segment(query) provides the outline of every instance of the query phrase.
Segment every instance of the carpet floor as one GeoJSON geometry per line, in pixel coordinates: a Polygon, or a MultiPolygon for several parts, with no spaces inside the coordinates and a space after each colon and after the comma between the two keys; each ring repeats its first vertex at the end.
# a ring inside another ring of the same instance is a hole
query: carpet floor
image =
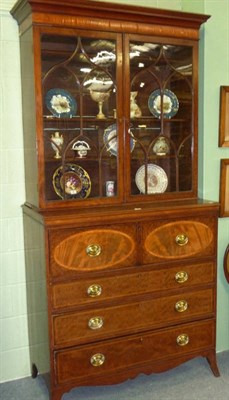
{"type": "MultiPolygon", "coordinates": [[[[160,374],[144,375],[140,375],[136,378],[117,385],[96,387],[84,387],[76,388],[63,395],[62,400],[162,400],[229,400],[229,351],[217,353],[218,366],[221,374],[218,378],[214,377],[205,358],[196,358],[171,370],[160,374]]],[[[0,384],[0,400],[49,400],[48,391],[42,376],[38,376],[36,379],[26,378],[10,382],[0,384]]]]}

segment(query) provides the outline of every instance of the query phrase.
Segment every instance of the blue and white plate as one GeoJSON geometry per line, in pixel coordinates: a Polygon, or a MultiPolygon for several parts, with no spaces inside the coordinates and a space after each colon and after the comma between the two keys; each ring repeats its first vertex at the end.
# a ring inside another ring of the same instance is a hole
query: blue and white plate
{"type": "Polygon", "coordinates": [[[53,88],[55,89],[50,89],[47,93],[45,99],[45,103],[47,107],[52,114],[57,117],[66,118],[70,118],[76,115],[77,105],[75,100],[73,96],[67,91],[63,89],[53,88]]]}
{"type": "MultiPolygon", "coordinates": [[[[105,129],[103,139],[104,143],[106,147],[107,151],[109,151],[111,155],[117,156],[118,148],[118,137],[116,124],[113,124],[111,125],[105,129]]],[[[131,153],[133,150],[135,145],[135,141],[132,136],[130,139],[131,153]]]]}
{"type": "Polygon", "coordinates": [[[150,94],[148,101],[148,107],[150,111],[155,117],[160,118],[161,118],[161,110],[162,112],[164,117],[167,118],[171,118],[177,114],[179,107],[179,102],[176,95],[175,95],[171,90],[167,89],[162,90],[158,89],[156,90],[150,94]],[[161,101],[163,97],[163,107],[161,107],[161,101]]]}

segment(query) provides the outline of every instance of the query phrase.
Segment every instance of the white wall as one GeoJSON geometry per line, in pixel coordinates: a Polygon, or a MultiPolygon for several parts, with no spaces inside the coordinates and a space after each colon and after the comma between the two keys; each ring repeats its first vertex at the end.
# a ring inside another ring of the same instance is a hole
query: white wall
{"type": "Polygon", "coordinates": [[[0,381],[8,380],[27,375],[29,371],[27,320],[24,261],[22,216],[21,205],[25,201],[24,182],[23,143],[22,134],[21,99],[20,68],[18,30],[17,24],[7,12],[15,1],[3,0],[0,6],[0,53],[1,57],[0,66],[0,171],[0,223],[1,227],[0,246],[0,351],[0,381]]]}

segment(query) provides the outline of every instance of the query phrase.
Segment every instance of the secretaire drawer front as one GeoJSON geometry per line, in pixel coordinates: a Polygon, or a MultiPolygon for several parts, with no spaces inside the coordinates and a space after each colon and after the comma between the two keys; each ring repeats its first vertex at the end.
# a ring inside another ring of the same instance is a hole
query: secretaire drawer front
{"type": "Polygon", "coordinates": [[[53,230],[50,234],[50,242],[51,252],[50,256],[51,274],[58,275],[68,272],[82,273],[101,270],[109,268],[115,268],[121,266],[128,266],[136,264],[137,253],[136,246],[137,241],[135,225],[120,225],[116,226],[108,226],[108,227],[83,230],[64,230],[61,232],[53,230]]]}
{"type": "Polygon", "coordinates": [[[177,323],[194,318],[198,318],[202,316],[209,316],[213,315],[214,309],[214,291],[210,289],[178,294],[171,296],[146,300],[136,303],[126,304],[112,307],[93,309],[76,313],[71,313],[53,317],[54,343],[57,346],[66,346],[93,341],[115,336],[121,336],[133,332],[142,331],[160,326],[166,323],[177,323]]]}
{"type": "Polygon", "coordinates": [[[186,220],[180,221],[164,222],[155,226],[154,224],[143,224],[143,263],[149,263],[160,260],[170,260],[181,259],[189,257],[204,256],[210,256],[215,254],[215,242],[214,237],[215,229],[214,220],[204,220],[198,221],[186,220]]]}
{"type": "Polygon", "coordinates": [[[165,268],[156,270],[144,271],[139,267],[135,267],[135,272],[108,277],[101,277],[81,280],[65,283],[56,283],[51,288],[52,308],[56,310],[78,306],[84,304],[93,304],[114,299],[120,299],[124,297],[169,290],[170,289],[180,289],[196,285],[209,283],[213,282],[215,275],[215,266],[213,262],[208,262],[182,266],[178,265],[171,268],[165,268]]]}
{"type": "Polygon", "coordinates": [[[92,345],[87,345],[65,351],[59,351],[55,353],[57,383],[66,383],[70,381],[79,379],[82,383],[82,378],[89,382],[91,377],[102,376],[105,374],[114,374],[127,368],[154,362],[165,359],[169,359],[175,355],[178,357],[190,353],[194,353],[204,349],[212,348],[214,346],[215,336],[214,321],[208,321],[190,324],[186,324],[172,328],[156,331],[152,333],[141,335],[136,335],[122,339],[102,342],[92,345]]]}

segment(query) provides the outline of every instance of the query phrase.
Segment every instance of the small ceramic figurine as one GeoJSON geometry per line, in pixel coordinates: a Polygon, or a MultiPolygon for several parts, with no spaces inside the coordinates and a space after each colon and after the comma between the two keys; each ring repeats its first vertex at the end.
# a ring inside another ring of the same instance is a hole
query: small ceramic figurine
{"type": "Polygon", "coordinates": [[[134,92],[130,92],[130,117],[132,118],[136,118],[141,117],[142,113],[140,108],[137,104],[136,102],[136,98],[138,94],[138,91],[132,91],[134,92]]]}
{"type": "Polygon", "coordinates": [[[160,136],[159,137],[155,143],[153,147],[153,151],[158,155],[165,155],[169,153],[169,146],[165,138],[166,137],[160,136]]]}
{"type": "Polygon", "coordinates": [[[61,158],[60,152],[63,145],[64,140],[62,135],[61,135],[58,131],[51,135],[51,145],[52,147],[55,152],[55,154],[54,158],[58,159],[61,158]]]}
{"type": "Polygon", "coordinates": [[[89,144],[85,141],[84,141],[79,140],[75,142],[72,147],[72,150],[77,151],[78,154],[80,158],[82,158],[86,156],[88,151],[91,150],[89,144]]]}

